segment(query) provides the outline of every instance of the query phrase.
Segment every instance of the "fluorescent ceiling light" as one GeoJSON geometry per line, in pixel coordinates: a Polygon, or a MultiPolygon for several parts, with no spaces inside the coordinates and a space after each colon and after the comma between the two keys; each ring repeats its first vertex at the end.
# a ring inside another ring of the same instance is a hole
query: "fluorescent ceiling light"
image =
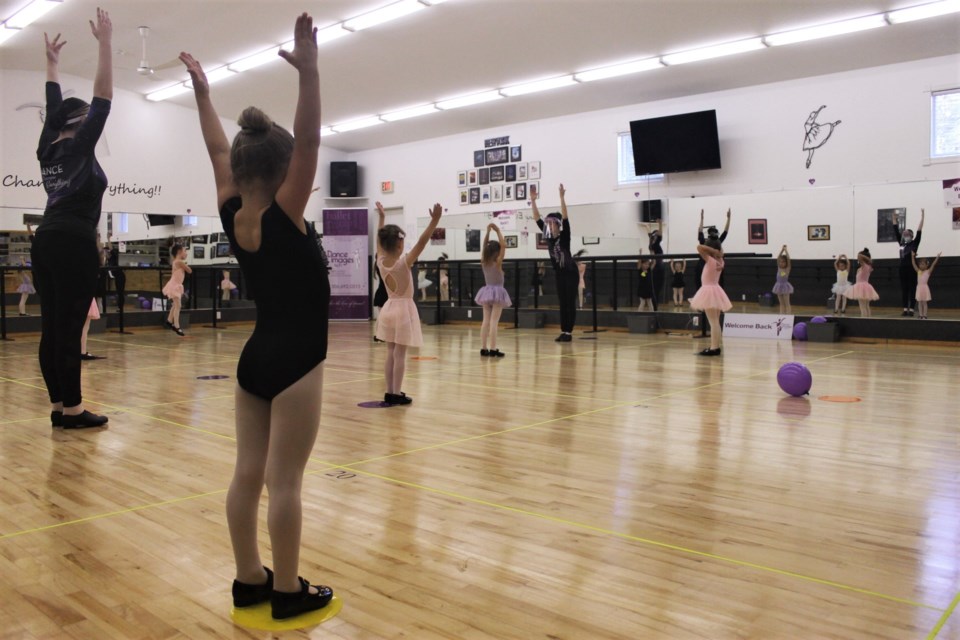
{"type": "Polygon", "coordinates": [[[770,46],[780,46],[862,31],[875,28],[886,26],[887,22],[882,14],[868,16],[821,25],[765,36],[764,41],[770,46]]]}
{"type": "MultiPolygon", "coordinates": [[[[208,84],[213,84],[229,77],[235,76],[236,72],[232,70],[227,66],[223,66],[206,73],[208,84]]],[[[192,89],[192,83],[189,81],[185,83],[192,89]]]]}
{"type": "Polygon", "coordinates": [[[576,84],[573,74],[564,76],[526,83],[504,88],[500,90],[502,94],[509,97],[523,95],[556,88],[559,88],[576,84]]]}
{"type": "Polygon", "coordinates": [[[0,30],[0,43],[2,43],[20,31],[19,29],[15,29],[3,27],[0,30]]]}
{"type": "Polygon", "coordinates": [[[340,23],[318,30],[317,37],[317,43],[320,45],[332,41],[349,34],[350,32],[345,29],[343,23],[340,23]]]}
{"type": "Polygon", "coordinates": [[[429,6],[433,6],[444,2],[447,0],[419,0],[424,4],[429,6]]]}
{"type": "Polygon", "coordinates": [[[21,29],[30,24],[51,10],[61,5],[63,0],[34,0],[22,8],[11,17],[7,19],[5,24],[8,28],[21,29]]]}
{"type": "Polygon", "coordinates": [[[372,117],[367,117],[332,126],[333,131],[337,133],[342,133],[364,128],[384,123],[377,115],[372,117]]]}
{"type": "Polygon", "coordinates": [[[319,131],[321,138],[336,135],[337,132],[330,127],[321,127],[319,131]]]}
{"type": "Polygon", "coordinates": [[[395,111],[380,116],[384,121],[391,122],[416,117],[432,113],[438,111],[437,107],[433,104],[429,104],[395,111]]]}
{"type": "Polygon", "coordinates": [[[666,55],[662,57],[662,63],[669,65],[676,65],[721,57],[761,49],[765,46],[762,38],[758,37],[734,42],[666,55]]]}
{"type": "Polygon", "coordinates": [[[941,1],[888,12],[887,17],[890,23],[895,24],[907,22],[945,15],[956,12],[960,12],[960,0],[945,0],[941,1]]]}
{"type": "Polygon", "coordinates": [[[497,90],[493,90],[450,99],[437,102],[436,105],[439,109],[448,110],[487,102],[503,98],[504,96],[497,90]]]}
{"type": "Polygon", "coordinates": [[[660,68],[664,65],[659,58],[652,58],[643,60],[608,66],[575,74],[573,78],[579,82],[587,82],[625,75],[660,68]]]}
{"type": "Polygon", "coordinates": [[[281,47],[277,46],[272,48],[239,60],[228,65],[229,69],[237,73],[245,71],[282,58],[278,54],[281,47]]]}
{"type": "Polygon", "coordinates": [[[178,83],[178,84],[147,94],[146,98],[151,101],[161,101],[188,91],[190,90],[186,83],[178,83]]]}
{"type": "Polygon", "coordinates": [[[348,20],[342,23],[343,28],[352,31],[358,31],[396,19],[426,8],[426,6],[417,0],[400,0],[400,1],[354,18],[348,20]]]}

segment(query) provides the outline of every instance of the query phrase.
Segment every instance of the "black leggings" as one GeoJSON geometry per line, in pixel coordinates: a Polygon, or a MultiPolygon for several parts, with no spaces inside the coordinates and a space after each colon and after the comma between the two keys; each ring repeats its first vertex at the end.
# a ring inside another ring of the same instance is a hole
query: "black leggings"
{"type": "Polygon", "coordinates": [[[65,407],[73,407],[81,404],[80,340],[84,324],[97,288],[99,259],[95,242],[67,234],[49,231],[36,234],[31,253],[34,282],[40,298],[42,332],[39,349],[39,362],[51,403],[62,402],[65,407]]]}
{"type": "Polygon", "coordinates": [[[556,278],[557,291],[560,308],[560,316],[561,332],[572,333],[576,320],[579,280],[579,271],[556,271],[556,278]]]}
{"type": "Polygon", "coordinates": [[[900,269],[900,277],[903,309],[913,309],[916,305],[915,297],[918,278],[917,273],[913,270],[912,265],[905,265],[901,264],[900,269]]]}

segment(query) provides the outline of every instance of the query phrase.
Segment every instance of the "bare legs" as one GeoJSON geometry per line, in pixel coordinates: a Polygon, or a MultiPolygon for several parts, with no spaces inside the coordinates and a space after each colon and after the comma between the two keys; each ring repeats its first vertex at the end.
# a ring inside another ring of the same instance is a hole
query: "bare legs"
{"type": "Polygon", "coordinates": [[[860,299],[858,301],[860,312],[861,317],[870,317],[871,315],[870,304],[869,300],[860,299]]]}
{"type": "Polygon", "coordinates": [[[385,363],[385,376],[388,394],[400,394],[405,371],[407,346],[397,343],[393,343],[387,342],[387,355],[385,363]]]}
{"type": "Polygon", "coordinates": [[[316,439],[321,411],[323,367],[321,363],[269,402],[238,387],[236,393],[237,447],[237,463],[226,501],[228,523],[237,569],[237,580],[250,584],[263,583],[266,579],[257,545],[257,520],[260,495],[265,484],[269,492],[268,521],[275,575],[274,588],[279,591],[299,592],[298,570],[302,522],[301,490],[304,470],[316,439]]]}
{"type": "Polygon", "coordinates": [[[91,319],[88,315],[82,329],[80,347],[81,347],[80,354],[87,354],[87,338],[91,322],[91,319]]]}
{"type": "Polygon", "coordinates": [[[927,319],[928,307],[928,301],[917,301],[918,311],[919,317],[922,319],[927,319]]]}
{"type": "Polygon", "coordinates": [[[20,301],[18,306],[20,315],[23,316],[27,315],[26,312],[26,303],[28,298],[30,294],[26,293],[21,293],[20,301]]]}
{"type": "Polygon", "coordinates": [[[675,306],[683,306],[683,299],[684,289],[675,287],[671,290],[673,290],[673,301],[675,306]]]}
{"type": "Polygon", "coordinates": [[[483,320],[481,330],[482,349],[486,350],[488,346],[488,338],[491,351],[495,350],[496,346],[499,320],[502,312],[502,307],[495,305],[483,305],[483,320]]]}
{"type": "Polygon", "coordinates": [[[722,329],[720,321],[720,315],[721,313],[719,309],[706,309],[705,311],[710,327],[710,347],[712,350],[716,350],[720,349],[721,343],[722,329]]]}
{"type": "Polygon", "coordinates": [[[652,298],[640,298],[640,303],[637,311],[646,311],[644,310],[654,311],[653,303],[652,298]]]}
{"type": "Polygon", "coordinates": [[[780,311],[781,314],[787,314],[791,313],[790,294],[778,294],[777,296],[779,301],[780,311]]]}
{"type": "Polygon", "coordinates": [[[171,298],[172,304],[166,320],[174,327],[179,329],[180,325],[181,297],[171,298]]]}
{"type": "Polygon", "coordinates": [[[844,314],[846,309],[847,303],[847,298],[844,296],[836,293],[835,298],[835,313],[840,312],[844,314]]]}

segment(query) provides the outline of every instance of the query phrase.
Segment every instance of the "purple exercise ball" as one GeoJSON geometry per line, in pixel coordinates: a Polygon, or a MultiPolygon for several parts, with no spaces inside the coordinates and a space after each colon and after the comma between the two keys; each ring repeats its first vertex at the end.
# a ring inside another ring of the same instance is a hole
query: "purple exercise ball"
{"type": "Polygon", "coordinates": [[[812,374],[803,364],[796,362],[791,362],[783,365],[779,370],[777,376],[777,381],[781,389],[788,394],[795,397],[800,397],[809,393],[812,386],[812,374]]]}
{"type": "Polygon", "coordinates": [[[814,324],[820,324],[827,323],[828,321],[826,317],[822,316],[816,316],[812,318],[811,318],[810,322],[814,324]]]}
{"type": "Polygon", "coordinates": [[[145,299],[141,301],[141,308],[147,310],[151,309],[152,308],[152,304],[150,300],[149,299],[145,299]]]}
{"type": "Polygon", "coordinates": [[[807,325],[803,322],[799,322],[794,325],[792,334],[794,339],[802,341],[806,341],[808,336],[807,335],[807,325]]]}

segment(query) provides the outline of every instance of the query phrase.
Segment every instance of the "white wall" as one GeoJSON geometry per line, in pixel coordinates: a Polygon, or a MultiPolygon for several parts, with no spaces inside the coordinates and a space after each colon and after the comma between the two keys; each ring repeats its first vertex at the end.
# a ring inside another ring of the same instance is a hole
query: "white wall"
{"type": "MultiPolygon", "coordinates": [[[[930,90],[960,85],[960,55],[920,61],[548,119],[351,154],[364,169],[364,194],[376,194],[381,181],[395,181],[395,193],[379,196],[385,206],[402,206],[408,218],[423,216],[434,201],[445,205],[446,226],[463,227],[455,216],[509,208],[507,203],[460,206],[456,171],[472,168],[473,151],[483,147],[484,138],[510,136],[510,144],[523,146],[523,160],[541,160],[541,211],[556,209],[558,182],[566,184],[568,205],[594,204],[595,214],[578,214],[573,219],[575,235],[602,236],[601,245],[587,247],[593,256],[632,252],[645,243],[647,229],[637,223],[637,213],[619,214],[601,205],[651,199],[667,199],[666,251],[693,252],[700,209],[706,209],[707,223],[721,226],[728,206],[734,215],[726,251],[775,252],[788,243],[795,258],[825,258],[870,247],[875,257],[896,257],[896,244],[876,244],[877,208],[907,207],[909,227],[916,227],[921,207],[927,209],[923,253],[960,255],[960,231],[951,230],[950,211],[942,202],[940,180],[960,177],[960,162],[929,163],[930,90]],[[616,139],[632,120],[706,109],[717,110],[723,169],[667,176],[665,182],[648,187],[617,187],[616,139]],[[805,167],[807,153],[802,150],[806,117],[820,105],[827,105],[819,121],[842,120],[829,142],[815,153],[810,170],[805,167]],[[747,244],[747,218],[768,219],[769,245],[747,244]],[[806,226],[816,224],[831,224],[831,241],[807,241],[806,226]],[[619,241],[607,240],[616,232],[619,241]]],[[[527,246],[507,252],[510,257],[537,256],[532,228],[527,246]]],[[[423,257],[432,259],[448,248],[429,247],[423,257]]]]}

